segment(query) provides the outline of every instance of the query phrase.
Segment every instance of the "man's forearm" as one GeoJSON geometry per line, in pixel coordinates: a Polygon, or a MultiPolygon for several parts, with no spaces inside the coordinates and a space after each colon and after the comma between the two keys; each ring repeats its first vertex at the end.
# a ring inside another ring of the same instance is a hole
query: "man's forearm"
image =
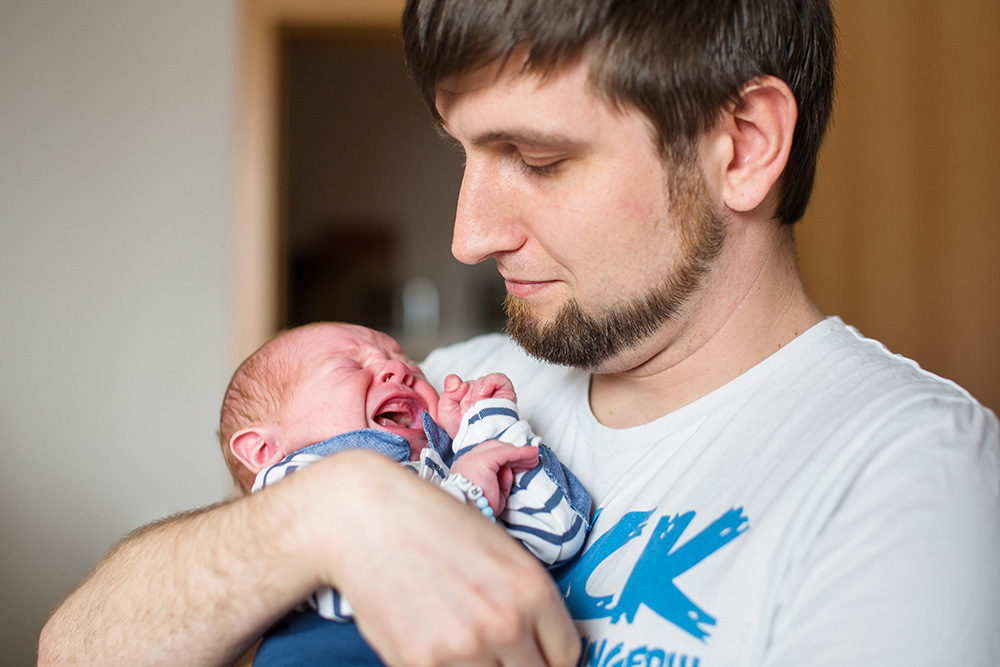
{"type": "Polygon", "coordinates": [[[279,488],[276,493],[246,498],[155,523],[132,533],[108,553],[88,577],[66,598],[44,628],[39,642],[39,665],[99,664],[104,665],[215,665],[232,664],[274,620],[310,592],[316,583],[302,568],[295,566],[295,545],[289,513],[294,512],[294,502],[287,508],[279,488]]]}
{"type": "Polygon", "coordinates": [[[574,664],[579,651],[578,637],[554,583],[539,563],[495,525],[381,455],[360,450],[333,455],[250,497],[150,526],[125,539],[62,604],[41,634],[39,665],[231,665],[272,622],[318,587],[335,586],[351,600],[362,633],[386,663],[401,665],[468,663],[510,665],[535,664],[563,667],[574,664]]]}

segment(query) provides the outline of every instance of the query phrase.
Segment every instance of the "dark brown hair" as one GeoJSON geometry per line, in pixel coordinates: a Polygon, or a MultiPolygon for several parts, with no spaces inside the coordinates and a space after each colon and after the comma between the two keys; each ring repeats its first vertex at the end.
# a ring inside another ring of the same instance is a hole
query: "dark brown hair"
{"type": "Polygon", "coordinates": [[[785,80],[795,96],[799,112],[791,151],[783,176],[777,219],[789,225],[802,218],[813,186],[818,152],[832,108],[836,42],[834,20],[828,0],[408,0],[402,15],[402,32],[407,66],[415,85],[437,121],[441,120],[435,105],[436,88],[443,79],[505,60],[519,47],[527,48],[526,71],[550,73],[584,55],[590,58],[592,86],[596,93],[614,105],[635,107],[652,121],[659,148],[667,159],[690,155],[700,136],[713,126],[725,105],[737,103],[744,86],[767,74],[785,80]]]}

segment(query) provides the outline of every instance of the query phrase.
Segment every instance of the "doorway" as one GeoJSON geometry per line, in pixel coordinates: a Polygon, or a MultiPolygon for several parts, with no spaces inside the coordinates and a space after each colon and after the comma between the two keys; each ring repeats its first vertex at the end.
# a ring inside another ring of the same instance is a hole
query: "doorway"
{"type": "Polygon", "coordinates": [[[367,0],[362,4],[248,0],[244,57],[236,286],[238,355],[242,359],[278,329],[318,320],[345,320],[384,330],[398,339],[413,359],[419,359],[435,347],[499,328],[503,284],[491,263],[466,268],[451,257],[449,248],[454,209],[461,180],[461,156],[439,139],[429,114],[406,77],[397,23],[401,0],[367,0]]]}

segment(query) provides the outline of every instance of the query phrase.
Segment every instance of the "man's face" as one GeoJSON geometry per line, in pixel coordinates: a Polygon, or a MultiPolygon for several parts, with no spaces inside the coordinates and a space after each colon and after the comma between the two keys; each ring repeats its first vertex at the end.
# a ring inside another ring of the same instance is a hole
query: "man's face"
{"type": "Polygon", "coordinates": [[[617,370],[615,359],[627,350],[637,348],[682,315],[690,298],[696,294],[723,240],[723,222],[713,213],[699,175],[692,166],[673,175],[682,186],[671,202],[663,162],[652,144],[649,124],[637,110],[616,110],[590,93],[585,61],[542,80],[535,75],[516,75],[489,68],[447,81],[440,87],[437,102],[447,132],[460,143],[466,154],[465,173],[458,203],[452,250],[458,260],[471,264],[493,257],[507,285],[510,334],[532,354],[559,363],[599,370],[617,370]]]}
{"type": "Polygon", "coordinates": [[[412,460],[427,443],[419,415],[427,410],[433,418],[437,416],[438,395],[415,364],[409,361],[396,341],[385,334],[355,325],[325,324],[311,327],[287,341],[287,353],[307,359],[293,388],[283,418],[288,436],[285,455],[300,448],[342,433],[365,428],[374,428],[401,435],[409,441],[412,460]]]}

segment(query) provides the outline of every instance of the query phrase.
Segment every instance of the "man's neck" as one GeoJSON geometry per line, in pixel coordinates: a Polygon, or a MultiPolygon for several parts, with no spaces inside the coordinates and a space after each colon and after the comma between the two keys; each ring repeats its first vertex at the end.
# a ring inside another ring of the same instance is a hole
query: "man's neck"
{"type": "Polygon", "coordinates": [[[727,239],[728,249],[703,289],[689,305],[688,314],[667,325],[644,346],[621,357],[617,368],[594,374],[591,379],[590,404],[595,417],[604,425],[615,428],[624,428],[649,422],[691,403],[724,385],[773,354],[824,317],[806,294],[795,260],[794,245],[790,231],[782,230],[775,238],[745,236],[727,239]]]}

